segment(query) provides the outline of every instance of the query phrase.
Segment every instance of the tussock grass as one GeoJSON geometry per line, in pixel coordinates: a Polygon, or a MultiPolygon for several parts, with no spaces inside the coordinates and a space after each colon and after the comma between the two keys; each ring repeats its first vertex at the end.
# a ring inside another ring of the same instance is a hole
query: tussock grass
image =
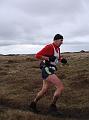
{"type": "MultiPolygon", "coordinates": [[[[60,118],[49,116],[37,115],[30,112],[27,109],[30,102],[41,88],[42,83],[41,72],[39,68],[39,63],[41,62],[36,59],[34,59],[34,56],[0,56],[0,107],[1,105],[0,112],[0,120],[48,120],[46,119],[53,120],[66,120],[89,119],[89,114],[88,116],[89,110],[89,53],[63,53],[65,54],[61,54],[68,59],[69,66],[67,65],[63,66],[60,64],[56,67],[58,67],[57,76],[62,80],[65,87],[65,89],[62,95],[57,104],[60,110],[64,112],[65,113],[65,117],[64,118],[60,118]]],[[[49,89],[48,93],[38,104],[38,108],[43,110],[43,112],[47,111],[48,108],[52,100],[52,96],[55,90],[55,88],[53,87],[49,89]]]]}

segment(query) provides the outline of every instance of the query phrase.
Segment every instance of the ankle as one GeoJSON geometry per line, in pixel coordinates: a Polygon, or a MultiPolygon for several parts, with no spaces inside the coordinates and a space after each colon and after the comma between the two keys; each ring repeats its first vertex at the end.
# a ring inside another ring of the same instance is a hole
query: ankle
{"type": "Polygon", "coordinates": [[[52,105],[56,105],[56,102],[53,101],[51,104],[52,105]]]}
{"type": "Polygon", "coordinates": [[[37,103],[37,100],[35,98],[33,102],[36,103],[37,103]]]}
{"type": "Polygon", "coordinates": [[[56,106],[56,104],[55,103],[51,103],[50,106],[56,106]]]}

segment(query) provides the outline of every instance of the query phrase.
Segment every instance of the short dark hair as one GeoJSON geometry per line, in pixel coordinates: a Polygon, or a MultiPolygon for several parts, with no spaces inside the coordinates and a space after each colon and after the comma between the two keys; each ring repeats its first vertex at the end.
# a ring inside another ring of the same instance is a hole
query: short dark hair
{"type": "Polygon", "coordinates": [[[63,39],[63,36],[59,34],[57,34],[54,36],[54,40],[63,39]]]}

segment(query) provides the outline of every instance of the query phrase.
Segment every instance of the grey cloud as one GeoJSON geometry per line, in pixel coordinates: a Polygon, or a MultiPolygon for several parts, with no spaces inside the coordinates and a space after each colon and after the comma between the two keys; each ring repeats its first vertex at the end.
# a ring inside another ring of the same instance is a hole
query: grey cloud
{"type": "Polygon", "coordinates": [[[20,9],[25,11],[31,13],[38,15],[38,14],[40,15],[44,15],[42,16],[46,15],[46,17],[48,13],[48,15],[50,14],[52,15],[60,13],[59,14],[67,13],[65,14],[73,13],[74,15],[74,13],[79,11],[80,9],[81,11],[82,4],[81,0],[78,0],[77,2],[73,0],[67,0],[67,2],[64,1],[66,0],[48,0],[50,1],[44,0],[34,0],[32,1],[26,0],[26,2],[19,0],[21,1],[18,1],[16,0],[14,4],[15,5],[20,9]]]}
{"type": "MultiPolygon", "coordinates": [[[[88,10],[89,12],[88,4],[89,6],[89,1],[87,0],[66,0],[68,1],[62,0],[48,0],[50,1],[44,0],[18,0],[2,0],[4,1],[0,1],[0,25],[0,45],[16,44],[45,44],[51,41],[55,33],[60,33],[64,35],[65,39],[65,43],[74,43],[75,41],[79,43],[81,43],[82,42],[78,41],[79,38],[88,36],[89,28],[89,22],[88,24],[89,19],[88,17],[89,15],[88,10]],[[74,42],[69,42],[72,40],[74,42]]],[[[86,43],[88,40],[89,39],[86,39],[86,43]]]]}

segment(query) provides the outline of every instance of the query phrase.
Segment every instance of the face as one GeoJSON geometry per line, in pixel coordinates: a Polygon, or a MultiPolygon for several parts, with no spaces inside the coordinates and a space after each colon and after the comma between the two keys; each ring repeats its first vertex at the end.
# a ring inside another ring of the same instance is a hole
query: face
{"type": "Polygon", "coordinates": [[[61,45],[62,43],[63,45],[63,39],[59,39],[54,41],[56,45],[60,47],[61,45]]]}

